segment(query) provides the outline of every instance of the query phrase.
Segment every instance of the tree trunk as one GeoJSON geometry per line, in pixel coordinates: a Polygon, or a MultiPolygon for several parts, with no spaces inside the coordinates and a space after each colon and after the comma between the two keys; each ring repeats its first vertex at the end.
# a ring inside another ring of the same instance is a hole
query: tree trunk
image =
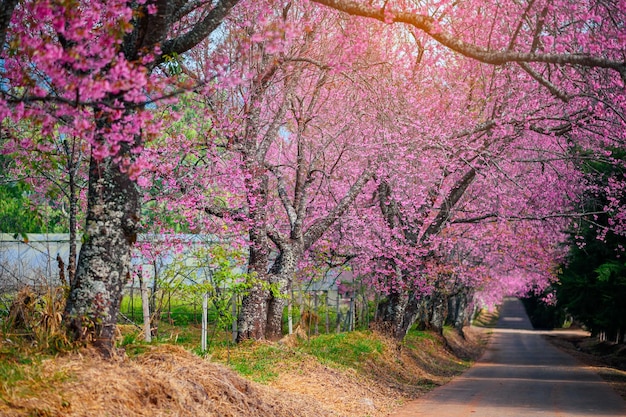
{"type": "Polygon", "coordinates": [[[284,296],[284,292],[280,291],[275,294],[271,292],[268,301],[267,324],[265,334],[265,339],[275,341],[283,337],[282,325],[283,323],[283,313],[288,301],[284,296]]]}
{"type": "MultiPolygon", "coordinates": [[[[76,168],[73,159],[69,171],[69,249],[69,255],[67,268],[68,276],[68,281],[71,288],[74,283],[76,272],[77,244],[77,223],[78,201],[76,178],[76,168]]],[[[73,158],[73,154],[68,157],[73,158]]]]}
{"type": "Polygon", "coordinates": [[[300,254],[299,250],[291,248],[285,248],[277,258],[270,272],[270,279],[271,285],[275,287],[269,294],[267,316],[267,325],[265,333],[266,340],[279,340],[283,335],[282,325],[283,323],[283,313],[287,303],[287,298],[290,292],[293,278],[296,272],[297,264],[300,254]]]}
{"type": "Polygon", "coordinates": [[[430,327],[434,330],[441,334],[443,333],[444,322],[447,315],[447,299],[443,294],[435,292],[432,296],[430,327]]]}
{"type": "Polygon", "coordinates": [[[139,194],[135,184],[131,181],[127,173],[121,171],[118,164],[111,157],[98,161],[91,157],[89,177],[88,209],[84,241],[79,257],[75,284],[71,289],[66,306],[64,317],[67,326],[75,340],[84,341],[92,340],[103,354],[110,355],[113,349],[116,322],[124,286],[130,273],[131,247],[136,240],[136,234],[139,217],[139,194]]]}
{"type": "Polygon", "coordinates": [[[423,330],[431,329],[432,307],[432,295],[428,295],[423,297],[420,301],[418,308],[418,318],[419,328],[423,330]]]}
{"type": "Polygon", "coordinates": [[[241,309],[238,319],[237,330],[238,328],[237,339],[238,343],[248,339],[262,340],[265,336],[267,312],[267,301],[269,296],[269,292],[260,282],[256,282],[250,289],[248,293],[243,295],[241,309]]]}
{"type": "MultiPolygon", "coordinates": [[[[263,233],[252,227],[249,233],[251,243],[248,261],[248,271],[253,277],[254,281],[248,292],[243,294],[241,308],[237,321],[237,334],[236,339],[237,343],[241,342],[248,339],[260,340],[265,337],[266,324],[269,292],[265,284],[268,282],[267,269],[269,262],[269,254],[267,236],[263,233]]],[[[266,215],[262,205],[252,210],[251,216],[255,219],[260,221],[264,219],[266,215]]],[[[261,181],[261,187],[266,188],[266,181],[261,181]]]]}
{"type": "Polygon", "coordinates": [[[456,316],[453,325],[457,332],[463,337],[466,337],[462,329],[470,322],[469,305],[469,298],[468,289],[462,289],[456,296],[457,300],[456,307],[456,316]]]}
{"type": "Polygon", "coordinates": [[[449,297],[447,301],[448,304],[447,309],[447,314],[445,319],[445,323],[449,325],[454,325],[457,320],[459,311],[459,294],[456,294],[449,297]]]}
{"type": "Polygon", "coordinates": [[[420,309],[422,298],[416,293],[412,291],[410,292],[399,292],[391,293],[384,301],[379,304],[377,315],[377,319],[371,326],[378,331],[400,342],[405,338],[408,332],[417,319],[420,309]]]}

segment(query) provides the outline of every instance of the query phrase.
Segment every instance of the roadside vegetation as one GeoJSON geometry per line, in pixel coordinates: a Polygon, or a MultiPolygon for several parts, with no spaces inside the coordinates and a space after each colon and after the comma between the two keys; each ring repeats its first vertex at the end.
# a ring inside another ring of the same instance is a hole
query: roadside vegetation
{"type": "MultiPolygon", "coordinates": [[[[111,361],[104,360],[92,349],[79,346],[59,337],[58,326],[53,322],[42,321],[42,310],[48,300],[36,297],[16,314],[16,301],[32,295],[24,291],[12,301],[10,313],[2,315],[2,337],[0,344],[0,416],[149,415],[298,416],[382,416],[466,370],[481,355],[489,334],[484,328],[466,327],[463,339],[455,329],[446,326],[442,336],[437,332],[412,329],[400,347],[395,341],[368,330],[311,335],[303,323],[297,325],[295,333],[275,343],[250,341],[234,345],[230,331],[222,328],[214,331],[207,352],[199,351],[200,325],[191,320],[184,324],[173,324],[170,318],[158,322],[159,334],[151,343],[144,342],[139,326],[120,323],[117,335],[117,356],[111,361]]],[[[179,306],[178,313],[186,313],[179,306]]]]}

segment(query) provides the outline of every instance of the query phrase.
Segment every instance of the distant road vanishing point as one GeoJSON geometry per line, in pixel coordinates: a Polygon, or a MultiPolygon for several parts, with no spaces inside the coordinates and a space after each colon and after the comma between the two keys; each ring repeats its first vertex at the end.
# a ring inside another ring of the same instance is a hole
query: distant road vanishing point
{"type": "Polygon", "coordinates": [[[468,371],[448,384],[438,388],[394,413],[389,417],[461,417],[466,416],[481,417],[578,416],[626,416],[626,402],[593,372],[585,369],[571,356],[558,350],[543,338],[539,332],[534,332],[520,300],[509,298],[503,304],[500,317],[485,355],[468,371]]]}

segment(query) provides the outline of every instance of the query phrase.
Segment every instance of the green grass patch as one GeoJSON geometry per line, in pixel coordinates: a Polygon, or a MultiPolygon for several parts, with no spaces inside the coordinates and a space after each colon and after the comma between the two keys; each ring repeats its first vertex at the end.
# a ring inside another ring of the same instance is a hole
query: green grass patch
{"type": "MultiPolygon", "coordinates": [[[[160,321],[167,322],[173,325],[181,326],[194,325],[200,324],[202,317],[201,300],[188,300],[175,296],[162,298],[157,297],[157,305],[160,309],[160,321]]],[[[143,318],[142,304],[140,295],[134,295],[131,299],[130,295],[124,295],[121,302],[120,311],[131,320],[136,323],[143,323],[143,318]]],[[[210,300],[208,310],[208,322],[211,324],[216,323],[222,327],[230,325],[230,320],[220,308],[210,300]]]]}
{"type": "Polygon", "coordinates": [[[436,349],[444,343],[442,341],[434,332],[430,331],[419,330],[417,327],[412,327],[407,333],[407,335],[402,342],[403,346],[413,350],[420,349],[424,349],[425,347],[429,347],[429,349],[436,349]],[[426,340],[430,343],[425,343],[426,340]]]}
{"type": "Polygon", "coordinates": [[[337,365],[358,368],[363,364],[366,359],[375,357],[383,353],[384,348],[384,344],[373,336],[371,332],[365,331],[355,331],[355,332],[321,335],[302,342],[301,346],[301,350],[316,357],[322,363],[329,365],[337,365]]]}
{"type": "Polygon", "coordinates": [[[436,339],[433,333],[434,332],[428,331],[420,330],[416,327],[414,327],[409,330],[407,334],[407,338],[418,339],[423,339],[434,340],[436,339]]]}
{"type": "Polygon", "coordinates": [[[250,342],[245,342],[232,349],[221,347],[215,351],[212,357],[215,360],[225,363],[239,374],[259,383],[267,383],[277,378],[280,372],[295,365],[301,356],[292,350],[278,345],[273,345],[250,342]]]}

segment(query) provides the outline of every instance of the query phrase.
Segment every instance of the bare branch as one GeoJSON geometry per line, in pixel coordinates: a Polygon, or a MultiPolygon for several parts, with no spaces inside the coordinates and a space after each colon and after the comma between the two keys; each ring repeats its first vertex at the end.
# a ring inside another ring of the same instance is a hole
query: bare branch
{"type": "Polygon", "coordinates": [[[570,97],[565,93],[544,77],[533,69],[528,63],[523,62],[519,62],[518,65],[533,78],[543,86],[547,88],[553,95],[561,100],[566,103],[570,102],[570,97]]]}
{"type": "Polygon", "coordinates": [[[607,214],[603,211],[598,211],[596,212],[568,213],[557,213],[533,216],[501,216],[495,213],[491,213],[479,216],[457,219],[451,221],[450,224],[470,224],[484,222],[485,220],[489,220],[489,222],[495,222],[499,220],[512,221],[545,221],[549,219],[560,218],[584,218],[588,216],[607,214]]]}

